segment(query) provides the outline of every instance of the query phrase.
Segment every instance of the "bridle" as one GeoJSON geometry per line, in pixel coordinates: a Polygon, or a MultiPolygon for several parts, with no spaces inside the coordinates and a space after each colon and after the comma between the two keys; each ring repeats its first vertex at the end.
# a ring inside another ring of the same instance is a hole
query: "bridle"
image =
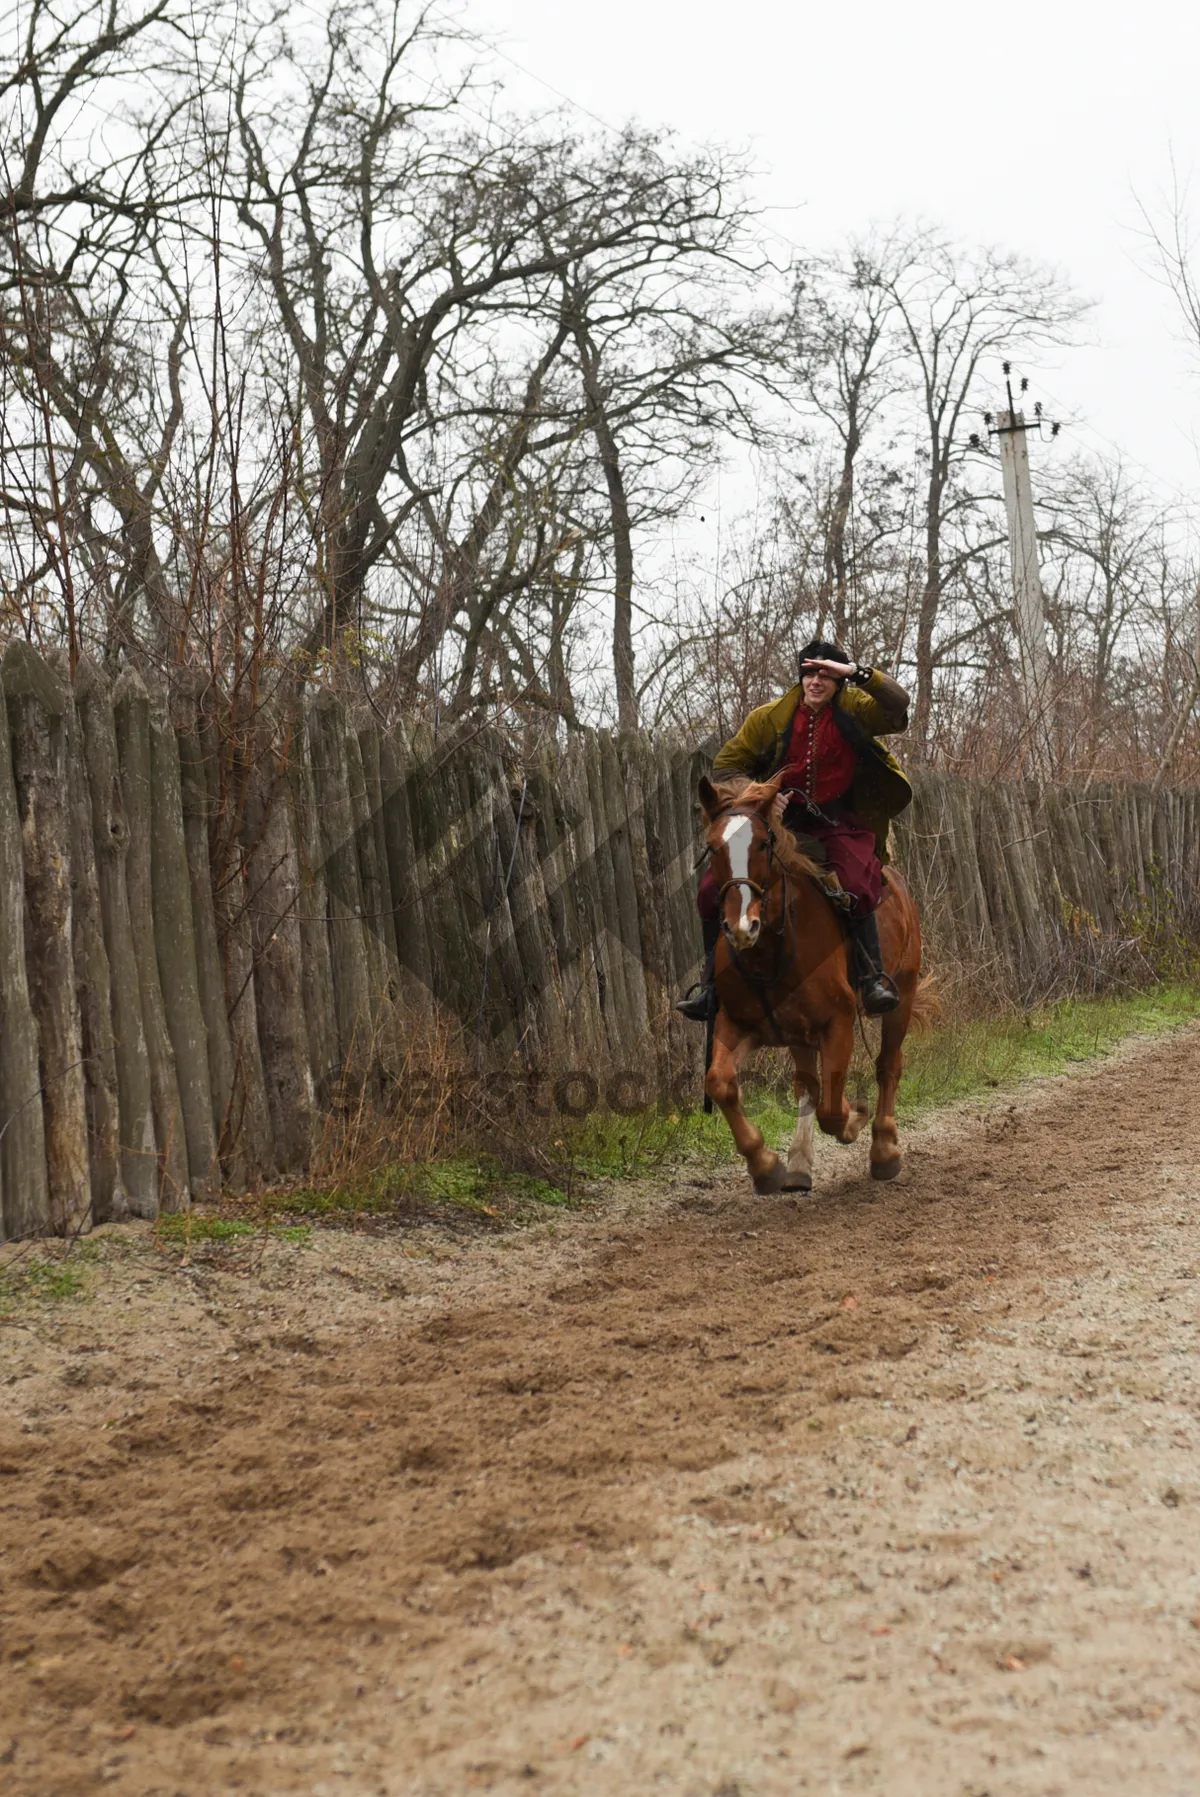
{"type": "MultiPolygon", "coordinates": [[[[789,899],[789,884],[786,866],[776,853],[775,831],[767,824],[768,873],[765,886],[747,877],[731,877],[718,889],[721,904],[732,887],[749,888],[765,909],[773,871],[777,866],[782,885],[782,937],[776,954],[774,967],[769,974],[762,975],[747,965],[742,952],[735,948],[723,915],[720,923],[732,963],[742,980],[755,995],[778,1041],[782,1043],[784,1038],[770,1002],[769,986],[779,980],[794,958],[797,950],[796,925],[789,899]]],[[[740,815],[751,819],[762,815],[757,810],[730,805],[716,816],[740,815]]],[[[769,927],[764,916],[761,921],[760,938],[769,927]]]]}

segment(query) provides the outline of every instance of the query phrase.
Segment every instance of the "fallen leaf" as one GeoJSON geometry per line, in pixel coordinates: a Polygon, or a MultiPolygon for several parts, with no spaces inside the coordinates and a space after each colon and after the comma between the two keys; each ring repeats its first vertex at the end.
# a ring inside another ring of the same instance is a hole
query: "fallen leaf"
{"type": "Polygon", "coordinates": [[[873,1637],[881,1637],[890,1635],[891,1631],[889,1626],[884,1625],[879,1627],[874,1628],[869,1631],[873,1637]]]}
{"type": "Polygon", "coordinates": [[[618,1653],[620,1657],[630,1657],[634,1650],[631,1644],[623,1643],[618,1646],[618,1653]]]}
{"type": "Polygon", "coordinates": [[[246,1669],[246,1660],[240,1655],[233,1655],[230,1662],[231,1668],[235,1673],[243,1673],[246,1669]]]}
{"type": "Polygon", "coordinates": [[[846,1295],[842,1301],[842,1308],[846,1310],[854,1310],[858,1308],[858,1299],[852,1295],[846,1295]]]}
{"type": "Polygon", "coordinates": [[[1014,1672],[1023,1672],[1027,1669],[1026,1662],[1018,1656],[1014,1655],[1010,1655],[1005,1658],[1004,1665],[1005,1669],[1014,1672]]]}
{"type": "Polygon", "coordinates": [[[576,1751],[584,1746],[590,1739],[590,1733],[583,1733],[574,1739],[570,1744],[569,1751],[576,1751]]]}

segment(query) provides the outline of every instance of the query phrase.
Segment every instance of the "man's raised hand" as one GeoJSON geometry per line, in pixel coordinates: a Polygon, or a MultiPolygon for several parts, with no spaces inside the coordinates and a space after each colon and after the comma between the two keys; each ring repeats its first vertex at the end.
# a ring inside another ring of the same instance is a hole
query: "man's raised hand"
{"type": "Polygon", "coordinates": [[[819,658],[805,661],[801,668],[801,675],[821,673],[835,680],[850,679],[857,671],[857,665],[853,663],[841,663],[836,661],[819,658]]]}

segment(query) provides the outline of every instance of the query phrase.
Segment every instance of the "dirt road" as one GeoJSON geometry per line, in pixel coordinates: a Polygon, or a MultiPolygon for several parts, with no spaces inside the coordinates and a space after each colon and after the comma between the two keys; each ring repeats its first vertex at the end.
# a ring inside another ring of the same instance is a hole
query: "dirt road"
{"type": "Polygon", "coordinates": [[[464,1243],[437,1229],[404,1239],[321,1234],[309,1248],[271,1242],[166,1252],[148,1233],[104,1232],[91,1298],[24,1310],[0,1330],[0,1792],[43,1797],[107,1790],[137,1796],[457,1797],[466,1792],[770,1797],[795,1792],[988,1797],[1191,1797],[1200,1787],[1200,1419],[1196,1367],[1200,1247],[1200,1031],[1192,1030],[910,1133],[907,1173],[890,1188],[866,1180],[866,1149],[822,1144],[814,1198],[755,1200],[740,1176],[681,1175],[557,1228],[464,1243]]]}

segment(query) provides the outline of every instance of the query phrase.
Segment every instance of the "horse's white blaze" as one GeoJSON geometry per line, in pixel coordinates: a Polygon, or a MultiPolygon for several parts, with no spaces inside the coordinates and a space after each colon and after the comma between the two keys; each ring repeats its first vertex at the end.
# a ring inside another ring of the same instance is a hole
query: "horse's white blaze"
{"type": "Polygon", "coordinates": [[[791,1142],[787,1158],[788,1172],[801,1172],[811,1174],[813,1166],[815,1103],[811,1095],[806,1091],[799,1100],[796,1131],[791,1142]]]}
{"type": "Polygon", "coordinates": [[[746,930],[749,922],[749,907],[752,895],[749,885],[745,883],[749,876],[749,859],[753,838],[753,828],[750,818],[743,816],[734,816],[726,822],[722,836],[728,852],[732,881],[738,883],[741,902],[741,916],[739,920],[739,929],[746,930]]]}

